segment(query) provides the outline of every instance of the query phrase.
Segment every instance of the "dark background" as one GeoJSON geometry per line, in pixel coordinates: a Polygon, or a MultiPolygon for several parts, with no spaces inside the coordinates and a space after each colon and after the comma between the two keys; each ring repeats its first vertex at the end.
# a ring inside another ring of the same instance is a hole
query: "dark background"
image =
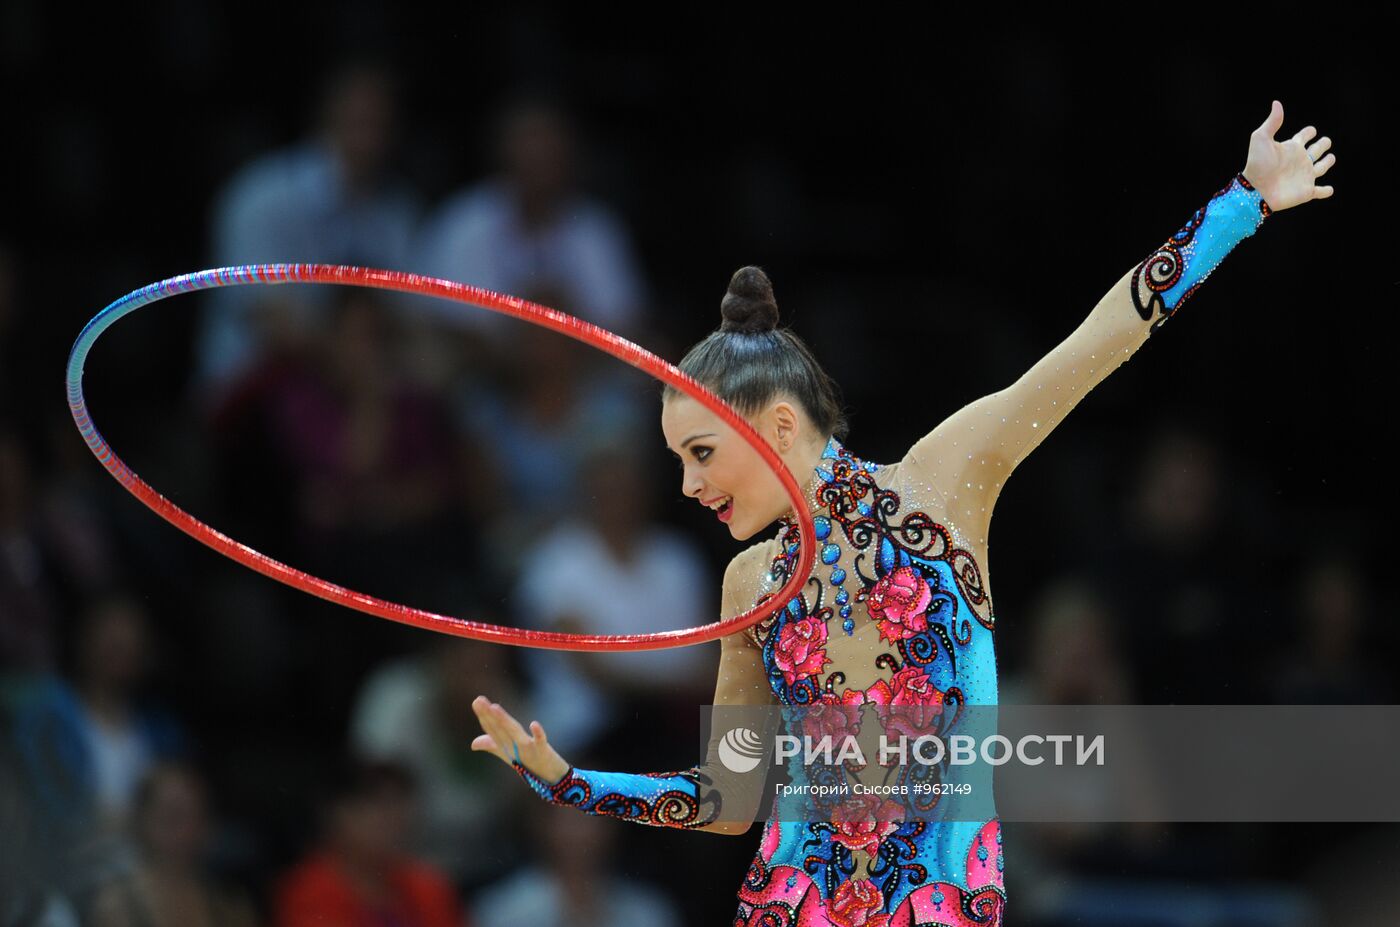
{"type": "MultiPolygon", "coordinates": [[[[992,555],[1003,674],[1030,674],[1036,641],[1027,620],[1042,589],[1069,574],[1136,588],[1141,609],[1116,592],[1114,617],[1143,703],[1284,702],[1274,671],[1312,648],[1305,581],[1316,561],[1344,563],[1361,620],[1349,654],[1394,689],[1398,647],[1391,576],[1391,485],[1384,450],[1393,414],[1394,235],[1393,14],[1338,20],[1134,8],[1106,24],[1055,15],[1032,23],[1008,12],[969,27],[925,11],[853,10],[767,14],[680,10],[417,9],[381,2],[285,6],[171,2],[87,11],[5,0],[0,28],[7,123],[0,239],[14,266],[13,308],[1,333],[6,431],[21,437],[34,493],[57,465],[53,423],[69,420],[59,373],[77,331],[106,303],[148,282],[210,266],[208,232],[214,194],[248,160],[305,136],[326,71],[362,52],[388,58],[401,79],[394,167],[430,205],[492,170],[488,127],[498,102],[521,87],[553,92],[570,108],[583,135],[582,185],[613,207],[629,228],[650,287],[651,348],[672,360],[714,327],[728,275],[745,263],[766,268],[785,316],[842,385],[852,412],[851,448],[874,460],[893,460],[948,413],[1010,382],[1075,327],[1108,289],[1244,166],[1249,134],[1281,100],[1284,139],[1309,123],[1334,140],[1333,197],[1276,214],[1238,248],[1178,316],[1087,399],[1010,481],[997,506],[992,555]],[[1132,501],[1160,436],[1174,427],[1216,456],[1216,526],[1178,560],[1157,561],[1128,543],[1132,501]],[[1228,591],[1228,620],[1208,630],[1189,665],[1156,640],[1154,603],[1183,578],[1228,591]]],[[[275,592],[297,647],[275,656],[280,687],[259,693],[227,688],[199,629],[209,590],[242,580],[271,586],[156,519],[88,461],[125,578],[151,614],[163,655],[148,687],[184,721],[219,815],[235,833],[212,863],[267,910],[269,882],[308,842],[319,769],[342,743],[351,698],[378,655],[422,649],[429,632],[389,625],[292,592],[275,592]],[[250,772],[236,761],[257,746],[287,761],[250,772]]],[[[120,456],[170,499],[222,528],[233,513],[208,477],[209,447],[186,397],[198,297],[179,297],[124,319],[95,350],[84,382],[94,420],[120,456]]],[[[1210,892],[1237,879],[1305,890],[1325,909],[1378,886],[1327,875],[1334,853],[1400,862],[1396,825],[1190,825],[1176,825],[1150,867],[1109,852],[1087,858],[1079,873],[1105,879],[1158,878],[1210,892]]],[[[620,826],[618,871],[662,888],[697,925],[725,918],[755,841],[620,826]]],[[[658,430],[640,457],[660,469],[659,516],[705,545],[716,586],[735,543],[681,503],[658,430]]],[[[60,641],[86,595],[56,575],[60,641]]],[[[633,769],[682,768],[695,737],[683,729],[671,735],[677,750],[633,769]]],[[[461,604],[508,624],[505,595],[478,591],[461,604]]],[[[1007,825],[1009,911],[1017,912],[1016,830],[1007,825]]],[[[295,548],[258,548],[297,564],[295,548]]],[[[442,549],[443,570],[471,569],[442,549]]]]}

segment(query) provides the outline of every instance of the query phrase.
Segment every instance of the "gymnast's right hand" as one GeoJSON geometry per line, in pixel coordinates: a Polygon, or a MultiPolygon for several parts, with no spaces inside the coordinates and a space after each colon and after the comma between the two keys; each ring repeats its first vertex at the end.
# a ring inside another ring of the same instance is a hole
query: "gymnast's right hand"
{"type": "Polygon", "coordinates": [[[532,721],[528,732],[503,707],[480,694],[471,704],[485,732],[472,740],[471,749],[489,751],[508,764],[517,759],[528,770],[551,784],[558,783],[571,765],[561,757],[548,742],[543,728],[538,721],[532,721]]]}

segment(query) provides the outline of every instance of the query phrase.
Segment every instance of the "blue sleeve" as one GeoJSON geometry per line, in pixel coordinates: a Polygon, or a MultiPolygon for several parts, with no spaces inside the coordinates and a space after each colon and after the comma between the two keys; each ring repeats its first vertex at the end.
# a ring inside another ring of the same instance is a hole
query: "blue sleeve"
{"type": "Polygon", "coordinates": [[[1272,211],[1265,200],[1241,173],[1237,173],[1170,238],[1139,265],[1132,278],[1133,302],[1144,322],[1156,319],[1150,329],[1155,330],[1196,291],[1237,244],[1254,233],[1272,211]]]}
{"type": "Polygon", "coordinates": [[[698,767],[676,772],[639,773],[606,772],[579,769],[571,765],[558,782],[550,784],[517,761],[511,765],[540,797],[553,804],[570,807],[592,814],[617,818],[650,825],[680,828],[701,828],[718,820],[722,801],[713,779],[698,767]]]}

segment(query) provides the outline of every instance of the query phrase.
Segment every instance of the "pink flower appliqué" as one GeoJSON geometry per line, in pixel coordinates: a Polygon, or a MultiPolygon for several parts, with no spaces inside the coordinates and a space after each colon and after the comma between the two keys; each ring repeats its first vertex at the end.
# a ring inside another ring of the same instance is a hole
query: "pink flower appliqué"
{"type": "MultiPolygon", "coordinates": [[[[809,705],[802,714],[801,727],[803,734],[816,749],[821,749],[824,738],[830,738],[832,757],[842,756],[847,742],[854,741],[860,730],[861,706],[846,698],[839,698],[830,693],[824,693],[821,698],[809,705]]],[[[858,771],[865,766],[849,756],[843,761],[847,768],[858,771]]],[[[857,690],[854,695],[864,696],[857,690]]]]}
{"type": "Polygon", "coordinates": [[[889,705],[882,707],[881,718],[882,731],[887,742],[896,742],[902,737],[911,742],[934,734],[938,720],[944,709],[945,693],[934,686],[926,673],[915,667],[905,666],[891,680],[893,696],[889,705]]]}
{"type": "Polygon", "coordinates": [[[803,734],[815,742],[829,735],[834,744],[840,744],[845,738],[857,735],[860,729],[860,705],[840,699],[829,693],[824,693],[822,697],[805,708],[801,718],[803,734]]]}
{"type": "Polygon", "coordinates": [[[926,611],[931,599],[931,592],[924,577],[911,566],[901,566],[880,578],[871,589],[866,601],[868,612],[878,623],[881,637],[891,643],[914,636],[927,630],[926,611]]]}
{"type": "Polygon", "coordinates": [[[839,885],[827,909],[827,915],[831,922],[839,927],[887,927],[891,916],[880,911],[884,904],[883,894],[873,881],[866,879],[848,879],[839,885]]]}
{"type": "Polygon", "coordinates": [[[878,856],[880,842],[898,830],[903,817],[903,810],[899,804],[881,796],[862,794],[845,800],[833,811],[832,822],[835,828],[832,838],[853,850],[863,850],[872,857],[878,856]]]}
{"type": "Polygon", "coordinates": [[[775,663],[783,673],[787,684],[791,685],[798,679],[819,673],[825,664],[831,662],[824,648],[827,638],[826,625],[814,618],[810,617],[784,625],[775,651],[775,663]]]}
{"type": "Polygon", "coordinates": [[[940,712],[944,699],[944,693],[934,686],[927,673],[915,666],[906,665],[893,675],[889,683],[892,693],[891,704],[896,705],[927,706],[936,706],[940,712]]]}

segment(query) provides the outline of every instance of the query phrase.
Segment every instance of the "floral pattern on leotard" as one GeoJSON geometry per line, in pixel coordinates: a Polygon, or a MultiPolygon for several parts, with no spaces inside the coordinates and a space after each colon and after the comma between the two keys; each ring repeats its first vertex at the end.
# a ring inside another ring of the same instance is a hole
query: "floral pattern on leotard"
{"type": "MultiPolygon", "coordinates": [[[[858,458],[833,437],[823,453],[815,497],[819,563],[800,595],[753,627],[773,693],[782,705],[802,707],[801,731],[816,740],[829,733],[835,742],[861,729],[861,706],[870,708],[888,737],[951,732],[971,694],[982,704],[995,704],[995,669],[991,650],[992,612],[974,556],[954,541],[953,533],[921,510],[901,513],[901,494],[875,480],[882,467],[858,458]],[[846,618],[845,633],[852,635],[857,614],[876,624],[880,646],[869,658],[878,680],[863,687],[846,684],[855,667],[841,665],[831,656],[844,627],[830,621],[839,614],[846,618]],[[853,554],[847,571],[839,554],[843,541],[853,554]]],[[[907,820],[902,804],[866,793],[840,799],[810,798],[823,820],[779,820],[777,801],[740,891],[735,925],[854,925],[858,927],[927,924],[999,924],[1004,903],[1000,824],[995,817],[980,823],[936,821],[936,797],[921,804],[919,817],[907,820]],[[858,871],[857,854],[869,861],[858,871]]],[[[795,517],[784,517],[767,578],[772,589],[781,588],[794,570],[801,535],[795,517]]],[[[825,779],[862,771],[871,760],[802,769],[802,776],[825,779]]],[[[943,776],[946,768],[909,763],[897,769],[902,781],[943,776]]],[[[770,601],[775,592],[764,592],[756,604],[770,601]]]]}

